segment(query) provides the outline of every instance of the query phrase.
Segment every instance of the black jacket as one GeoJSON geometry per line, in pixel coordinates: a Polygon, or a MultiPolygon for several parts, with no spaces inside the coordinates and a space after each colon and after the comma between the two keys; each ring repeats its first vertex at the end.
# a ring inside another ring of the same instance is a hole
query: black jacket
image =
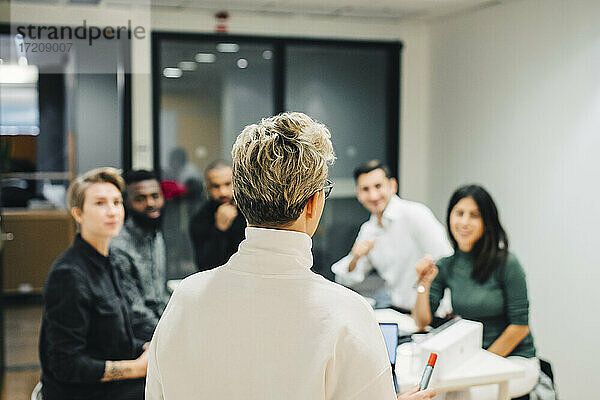
{"type": "Polygon", "coordinates": [[[118,386],[128,385],[135,381],[101,383],[106,360],[117,360],[136,359],[142,352],[142,342],[134,338],[130,318],[129,306],[120,289],[116,273],[106,257],[99,253],[87,242],[77,235],[72,246],[56,260],[51,269],[44,290],[44,307],[39,346],[39,350],[42,372],[43,396],[45,400],[62,399],[115,399],[120,397],[113,394],[124,390],[118,386]]]}
{"type": "Polygon", "coordinates": [[[238,208],[238,214],[229,229],[225,231],[220,231],[215,224],[215,212],[220,205],[219,201],[209,200],[198,212],[192,219],[190,226],[190,233],[194,251],[196,265],[199,271],[208,270],[224,264],[237,250],[240,243],[245,237],[246,220],[238,208]]]}

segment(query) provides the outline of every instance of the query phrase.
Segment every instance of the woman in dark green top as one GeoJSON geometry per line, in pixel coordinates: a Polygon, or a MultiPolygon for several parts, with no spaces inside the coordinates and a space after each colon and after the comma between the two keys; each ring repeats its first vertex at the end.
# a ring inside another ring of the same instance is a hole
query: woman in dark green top
{"type": "Polygon", "coordinates": [[[436,266],[428,256],[421,260],[416,266],[419,285],[414,314],[418,327],[423,328],[431,322],[432,311],[436,310],[446,288],[450,289],[454,313],[464,318],[483,322],[483,346],[489,351],[504,357],[531,359],[522,361],[533,366],[532,376],[527,373],[528,383],[513,393],[513,381],[510,385],[512,396],[519,396],[529,392],[537,381],[537,364],[535,348],[528,324],[529,305],[524,271],[515,256],[508,251],[508,239],[499,221],[497,209],[490,195],[481,186],[469,185],[457,189],[450,199],[446,221],[450,239],[455,251],[454,255],[441,259],[436,266]]]}

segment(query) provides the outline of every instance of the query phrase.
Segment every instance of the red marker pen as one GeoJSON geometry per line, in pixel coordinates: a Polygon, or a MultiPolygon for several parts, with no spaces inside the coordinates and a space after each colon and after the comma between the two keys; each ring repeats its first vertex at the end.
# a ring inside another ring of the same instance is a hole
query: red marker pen
{"type": "Polygon", "coordinates": [[[429,359],[422,376],[421,380],[419,384],[419,391],[425,390],[428,386],[437,358],[437,354],[435,353],[431,353],[429,359]]]}

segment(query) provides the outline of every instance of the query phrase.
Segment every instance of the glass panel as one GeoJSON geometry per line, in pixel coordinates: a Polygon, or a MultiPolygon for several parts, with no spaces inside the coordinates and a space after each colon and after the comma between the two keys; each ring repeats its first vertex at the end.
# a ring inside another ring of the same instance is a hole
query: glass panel
{"type": "MultiPolygon", "coordinates": [[[[28,135],[35,136],[39,134],[39,110],[38,99],[37,78],[34,83],[24,84],[11,84],[0,82],[0,135],[28,135]]],[[[0,64],[0,75],[5,73],[6,66],[0,64]]],[[[21,69],[21,67],[16,68],[21,69]]]]}
{"type": "Polygon", "coordinates": [[[330,178],[336,183],[331,198],[327,200],[326,208],[314,241],[315,263],[314,270],[328,278],[334,279],[329,266],[349,252],[360,226],[368,217],[368,213],[355,198],[352,174],[356,165],[371,159],[386,160],[387,129],[386,124],[386,100],[388,53],[384,48],[355,48],[347,46],[301,44],[287,46],[286,51],[286,109],[304,112],[330,127],[334,146],[338,159],[330,171],[330,178]]]}
{"type": "Polygon", "coordinates": [[[273,52],[271,46],[259,43],[248,43],[165,39],[159,42],[159,70],[154,73],[160,73],[160,164],[165,180],[175,181],[186,187],[187,193],[168,199],[165,212],[164,229],[169,262],[169,278],[181,278],[195,271],[188,229],[191,218],[200,207],[205,199],[203,192],[203,171],[209,163],[217,159],[231,160],[231,149],[235,139],[243,127],[273,113],[273,52]]]}
{"type": "Polygon", "coordinates": [[[98,74],[86,73],[76,75],[76,86],[73,92],[75,96],[75,113],[77,156],[77,172],[80,174],[94,168],[109,166],[117,168],[122,168],[123,151],[122,146],[122,102],[118,84],[118,78],[116,74],[98,74]]]}
{"type": "Polygon", "coordinates": [[[0,169],[2,173],[2,206],[25,208],[64,208],[65,192],[72,175],[84,172],[95,167],[106,166],[122,167],[123,102],[122,79],[126,64],[129,42],[99,41],[91,48],[86,41],[74,41],[66,53],[25,51],[22,47],[22,37],[4,33],[0,38],[0,109],[0,169]]]}

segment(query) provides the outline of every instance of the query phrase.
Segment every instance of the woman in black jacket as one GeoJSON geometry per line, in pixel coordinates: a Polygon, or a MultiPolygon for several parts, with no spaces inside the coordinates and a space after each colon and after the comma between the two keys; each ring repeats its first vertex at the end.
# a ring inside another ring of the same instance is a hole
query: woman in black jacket
{"type": "Polygon", "coordinates": [[[95,399],[143,399],[144,385],[147,363],[146,345],[133,337],[128,304],[120,289],[116,274],[109,262],[108,255],[110,240],[119,233],[123,223],[124,211],[121,193],[125,186],[118,170],[111,168],[100,168],[90,171],[73,181],[68,190],[67,199],[72,215],[78,226],[79,231],[72,246],[57,259],[51,269],[44,291],[44,307],[39,347],[42,370],[42,392],[44,400],[95,399]]]}

